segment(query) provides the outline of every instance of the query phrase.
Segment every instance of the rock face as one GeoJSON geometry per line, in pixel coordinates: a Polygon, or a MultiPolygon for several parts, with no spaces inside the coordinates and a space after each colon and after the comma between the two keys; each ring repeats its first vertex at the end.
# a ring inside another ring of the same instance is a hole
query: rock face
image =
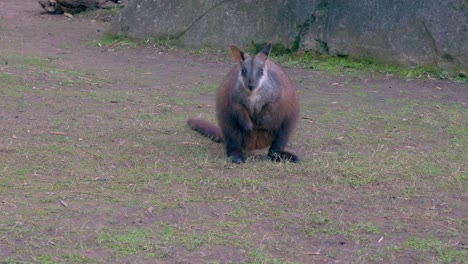
{"type": "Polygon", "coordinates": [[[243,46],[253,43],[263,43],[271,41],[291,49],[302,49],[337,55],[369,58],[383,62],[410,65],[426,64],[441,67],[459,67],[464,69],[468,68],[468,4],[466,0],[382,1],[376,0],[197,0],[132,0],[111,23],[110,32],[134,38],[169,38],[176,39],[179,45],[192,47],[205,46],[224,48],[231,44],[243,46]]]}
{"type": "Polygon", "coordinates": [[[110,32],[136,38],[144,38],[148,37],[163,38],[169,37],[178,39],[180,45],[195,47],[205,45],[218,48],[226,48],[229,44],[246,45],[252,42],[263,43],[270,41],[288,46],[292,46],[298,34],[297,25],[303,24],[313,13],[318,0],[278,0],[274,1],[266,0],[161,0],[132,0],[114,20],[111,25],[110,32]]]}
{"type": "Polygon", "coordinates": [[[463,0],[435,0],[413,1],[398,0],[390,1],[368,0],[364,1],[354,0],[335,0],[330,2],[321,12],[328,15],[322,15],[323,19],[316,24],[303,38],[302,44],[304,49],[314,49],[318,42],[325,43],[329,53],[333,55],[341,54],[359,57],[368,57],[386,62],[397,62],[409,65],[426,64],[440,66],[452,64],[467,68],[468,62],[468,25],[467,2],[463,0]],[[325,30],[317,30],[317,26],[321,26],[325,30]]]}

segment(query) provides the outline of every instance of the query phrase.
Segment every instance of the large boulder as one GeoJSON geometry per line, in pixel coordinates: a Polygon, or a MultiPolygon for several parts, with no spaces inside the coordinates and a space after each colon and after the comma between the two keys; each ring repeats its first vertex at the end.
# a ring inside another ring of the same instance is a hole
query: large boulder
{"type": "Polygon", "coordinates": [[[298,35],[297,25],[303,24],[315,10],[314,6],[321,0],[279,0],[275,1],[267,0],[162,0],[133,0],[128,3],[121,13],[117,15],[111,24],[109,32],[135,38],[170,38],[178,40],[178,44],[191,47],[208,46],[216,48],[225,48],[230,44],[247,45],[252,42],[263,43],[270,41],[292,47],[298,35]]]}
{"type": "Polygon", "coordinates": [[[263,43],[270,41],[291,49],[298,48],[336,55],[370,58],[384,62],[411,65],[427,64],[442,67],[460,67],[466,69],[468,64],[468,28],[467,2],[463,0],[385,1],[373,0],[190,0],[132,0],[111,23],[109,32],[134,38],[172,38],[180,45],[192,47],[207,46],[215,48],[225,48],[230,44],[244,46],[254,43],[263,43]]]}
{"type": "Polygon", "coordinates": [[[468,23],[467,4],[466,0],[435,0],[413,1],[399,0],[391,1],[369,0],[331,0],[313,15],[318,18],[312,25],[302,39],[302,47],[307,50],[321,48],[333,55],[349,55],[357,57],[367,57],[385,62],[412,65],[428,64],[441,67],[453,65],[466,68],[468,64],[468,23]]]}

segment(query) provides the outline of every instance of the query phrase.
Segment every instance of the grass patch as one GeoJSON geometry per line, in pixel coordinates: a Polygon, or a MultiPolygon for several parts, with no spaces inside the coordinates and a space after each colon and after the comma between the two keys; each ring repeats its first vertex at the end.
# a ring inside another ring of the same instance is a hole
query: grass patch
{"type": "MultiPolygon", "coordinates": [[[[370,59],[362,58],[353,58],[349,56],[332,56],[325,54],[321,54],[311,51],[292,51],[281,46],[273,46],[271,57],[282,65],[290,67],[296,67],[321,71],[334,75],[341,75],[358,76],[362,73],[375,73],[399,76],[408,79],[430,78],[445,79],[453,79],[461,83],[467,83],[468,81],[466,74],[460,73],[460,69],[455,69],[451,70],[444,68],[439,68],[427,65],[423,65],[412,67],[399,66],[377,62],[370,59]]],[[[259,52],[263,49],[264,45],[259,45],[253,44],[246,49],[249,54],[255,54],[259,52]]]]}
{"type": "Polygon", "coordinates": [[[441,263],[464,263],[468,257],[466,250],[460,249],[455,249],[447,244],[431,236],[426,238],[420,239],[413,237],[408,238],[405,242],[405,246],[407,246],[423,253],[433,253],[437,255],[441,263]]]}
{"type": "MultiPolygon", "coordinates": [[[[283,65],[316,70],[334,74],[358,75],[362,72],[373,73],[387,74],[399,76],[410,79],[415,78],[434,78],[443,79],[452,78],[465,84],[468,80],[466,75],[460,75],[456,69],[452,71],[446,69],[423,65],[415,67],[405,67],[379,63],[369,59],[361,58],[352,58],[348,56],[333,56],[306,51],[299,51],[293,52],[282,49],[277,50],[273,49],[272,53],[272,57],[283,65]]],[[[262,48],[255,47],[250,49],[252,54],[259,52],[262,48]]]]}
{"type": "MultiPolygon", "coordinates": [[[[199,114],[214,121],[214,109],[207,111],[197,108],[196,96],[213,96],[217,85],[203,82],[187,85],[158,86],[117,89],[96,70],[94,74],[55,66],[55,61],[11,55],[0,77],[6,87],[2,96],[2,120],[6,125],[0,129],[0,216],[1,244],[7,263],[124,263],[128,262],[263,263],[363,262],[402,263],[413,257],[420,261],[460,262],[467,257],[456,241],[461,241],[466,227],[464,216],[467,176],[465,162],[467,111],[463,105],[433,100],[388,98],[384,101],[372,101],[367,84],[350,86],[345,104],[336,96],[321,93],[320,83],[307,84],[311,89],[301,90],[301,108],[304,113],[311,113],[312,118],[302,119],[289,147],[303,158],[301,164],[273,163],[266,157],[266,150],[249,153],[247,163],[233,166],[225,156],[223,145],[214,143],[190,130],[185,123],[186,118],[199,114]],[[435,236],[425,237],[429,229],[435,236]],[[363,105],[361,96],[370,101],[363,105]]],[[[120,72],[119,81],[126,82],[128,76],[146,77],[143,68],[129,66],[120,72]]]]}
{"type": "Polygon", "coordinates": [[[91,86],[100,86],[109,84],[109,81],[91,72],[89,73],[80,72],[75,70],[67,69],[54,65],[54,61],[50,59],[45,59],[36,57],[20,56],[12,54],[8,54],[1,57],[6,63],[6,73],[2,73],[0,76],[1,79],[6,85],[2,87],[7,91],[14,93],[15,90],[19,90],[21,94],[25,94],[25,87],[28,86],[35,89],[42,90],[37,86],[42,83],[35,80],[44,78],[53,80],[52,87],[48,86],[47,89],[60,86],[61,87],[72,87],[77,84],[87,84],[91,86]],[[23,77],[20,78],[14,78],[19,75],[23,77]],[[8,90],[5,86],[8,85],[8,90]]]}
{"type": "Polygon", "coordinates": [[[97,46],[116,47],[127,47],[134,48],[141,44],[140,43],[136,41],[126,37],[119,36],[114,34],[106,33],[101,38],[97,40],[92,40],[92,44],[97,46]]]}
{"type": "Polygon", "coordinates": [[[221,245],[231,245],[242,248],[249,246],[246,241],[240,244],[228,239],[237,236],[229,230],[238,224],[217,225],[214,230],[204,233],[189,230],[184,226],[174,226],[163,223],[158,223],[149,227],[141,228],[130,228],[123,232],[115,229],[107,229],[102,231],[96,238],[96,242],[102,247],[112,249],[114,257],[126,255],[141,254],[150,257],[165,258],[169,257],[168,248],[178,247],[189,252],[221,245]]]}
{"type": "Polygon", "coordinates": [[[91,41],[91,44],[94,46],[106,47],[135,48],[140,46],[149,45],[156,45],[161,46],[167,48],[174,48],[174,44],[176,43],[176,40],[170,37],[156,39],[152,38],[138,39],[134,39],[120,35],[111,33],[104,33],[99,39],[91,41]]]}
{"type": "Polygon", "coordinates": [[[22,97],[24,94],[28,89],[27,87],[16,78],[16,76],[11,73],[5,72],[0,72],[0,83],[1,81],[2,85],[0,88],[0,98],[4,98],[6,99],[3,100],[8,101],[6,98],[10,97],[22,97]]]}

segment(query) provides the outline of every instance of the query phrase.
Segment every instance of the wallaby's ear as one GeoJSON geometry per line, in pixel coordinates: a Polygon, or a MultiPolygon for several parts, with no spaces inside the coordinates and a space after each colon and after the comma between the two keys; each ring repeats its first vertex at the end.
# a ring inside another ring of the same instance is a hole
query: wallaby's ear
{"type": "Polygon", "coordinates": [[[268,42],[266,46],[258,53],[257,53],[256,57],[264,61],[266,61],[271,52],[272,46],[271,42],[268,42]]]}
{"type": "Polygon", "coordinates": [[[248,57],[248,55],[242,51],[241,51],[236,47],[233,45],[230,46],[230,47],[232,55],[236,62],[241,63],[248,57]]]}
{"type": "Polygon", "coordinates": [[[267,57],[269,56],[272,49],[272,43],[270,42],[268,42],[266,46],[263,48],[261,52],[267,57]]]}

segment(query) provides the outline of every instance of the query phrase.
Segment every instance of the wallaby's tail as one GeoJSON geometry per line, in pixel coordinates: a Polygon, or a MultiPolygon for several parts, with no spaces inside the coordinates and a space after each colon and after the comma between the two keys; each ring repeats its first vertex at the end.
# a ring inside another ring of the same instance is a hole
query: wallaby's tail
{"type": "Polygon", "coordinates": [[[212,141],[220,143],[223,142],[221,131],[219,127],[214,125],[207,121],[200,119],[195,118],[191,118],[187,120],[188,125],[194,130],[197,131],[203,135],[207,137],[212,139],[212,141]]]}

